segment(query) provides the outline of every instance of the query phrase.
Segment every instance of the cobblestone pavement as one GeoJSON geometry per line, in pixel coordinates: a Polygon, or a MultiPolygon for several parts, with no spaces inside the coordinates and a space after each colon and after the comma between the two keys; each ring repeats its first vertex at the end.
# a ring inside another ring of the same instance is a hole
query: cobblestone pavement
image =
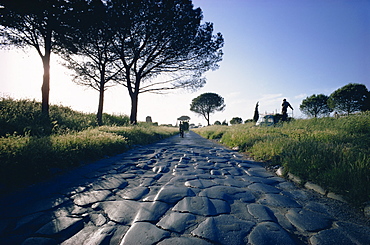
{"type": "Polygon", "coordinates": [[[370,244],[370,227],[349,215],[343,215],[343,211],[335,200],[330,200],[308,190],[299,187],[265,170],[259,163],[248,160],[239,154],[190,132],[183,138],[176,136],[148,146],[140,147],[114,157],[90,164],[58,177],[51,181],[31,187],[1,199],[0,244],[157,244],[161,245],[190,244],[324,244],[370,244]]]}

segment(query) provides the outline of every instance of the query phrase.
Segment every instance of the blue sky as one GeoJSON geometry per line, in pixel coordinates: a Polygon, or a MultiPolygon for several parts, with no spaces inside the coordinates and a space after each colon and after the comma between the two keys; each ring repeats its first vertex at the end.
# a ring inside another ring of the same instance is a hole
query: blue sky
{"type": "MultiPolygon", "coordinates": [[[[363,83],[370,89],[370,1],[366,0],[230,0],[193,0],[195,7],[202,7],[205,21],[214,22],[215,32],[221,32],[225,38],[224,57],[219,69],[206,74],[207,80],[206,86],[194,93],[180,91],[166,95],[142,94],[139,98],[138,119],[144,121],[146,116],[150,116],[159,123],[176,123],[176,118],[185,115],[191,116],[193,123],[206,125],[206,121],[189,110],[192,99],[205,92],[214,92],[225,98],[226,110],[211,115],[211,122],[229,120],[235,117],[240,117],[244,120],[252,118],[255,104],[259,100],[261,114],[280,111],[282,99],[286,98],[294,108],[294,117],[303,117],[299,110],[299,106],[303,99],[310,95],[322,93],[328,95],[337,89],[349,83],[363,83]]],[[[0,62],[1,81],[0,94],[8,95],[14,98],[28,98],[41,100],[41,91],[42,67],[40,59],[33,50],[24,51],[1,51],[0,62]]],[[[69,106],[79,111],[96,112],[99,93],[74,84],[64,68],[58,62],[54,55],[51,78],[51,103],[69,106]]],[[[106,93],[105,112],[118,114],[129,114],[130,108],[129,98],[125,89],[118,86],[109,89],[106,93]]]]}

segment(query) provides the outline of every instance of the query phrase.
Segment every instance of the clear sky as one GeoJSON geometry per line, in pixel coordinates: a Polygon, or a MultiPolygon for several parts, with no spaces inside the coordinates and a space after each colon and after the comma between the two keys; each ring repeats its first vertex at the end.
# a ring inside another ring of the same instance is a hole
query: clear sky
{"type": "MultiPolygon", "coordinates": [[[[194,93],[180,91],[165,95],[140,94],[139,98],[138,121],[145,121],[145,116],[151,116],[154,121],[163,124],[175,124],[178,117],[185,115],[191,116],[191,123],[206,125],[206,121],[189,110],[192,99],[206,92],[214,92],[225,98],[226,110],[211,115],[211,122],[225,120],[229,121],[234,117],[240,117],[244,120],[252,118],[256,101],[260,104],[259,110],[261,114],[265,113],[280,112],[282,99],[286,98],[294,108],[294,117],[303,117],[299,109],[302,100],[308,96],[321,93],[329,95],[335,90],[349,83],[364,83],[370,90],[370,0],[197,0],[193,0],[194,6],[202,8],[205,21],[213,22],[215,31],[223,34],[225,41],[223,60],[218,70],[206,73],[207,83],[203,88],[194,93]]],[[[42,63],[33,49],[24,51],[0,51],[0,95],[16,98],[25,98],[41,100],[42,63]]],[[[54,55],[51,71],[51,85],[50,98],[52,104],[61,104],[79,111],[96,113],[99,92],[73,84],[67,70],[58,63],[56,54],[54,55]]],[[[120,85],[106,90],[105,112],[117,114],[130,114],[130,101],[126,90],[120,85]]]]}

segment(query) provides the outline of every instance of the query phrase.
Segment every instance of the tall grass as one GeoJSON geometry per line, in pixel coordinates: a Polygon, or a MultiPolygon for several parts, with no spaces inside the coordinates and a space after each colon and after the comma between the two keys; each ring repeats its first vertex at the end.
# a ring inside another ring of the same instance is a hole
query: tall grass
{"type": "MultiPolygon", "coordinates": [[[[91,113],[84,113],[75,111],[68,107],[53,105],[50,106],[49,118],[42,117],[41,108],[41,103],[34,100],[16,100],[9,98],[0,98],[0,136],[13,135],[28,135],[43,136],[53,134],[59,134],[74,131],[80,131],[88,128],[97,126],[96,115],[91,113]]],[[[126,116],[116,116],[107,114],[103,114],[103,124],[111,126],[115,125],[120,126],[128,125],[130,119],[126,116]]]]}
{"type": "Polygon", "coordinates": [[[224,144],[231,147],[238,146],[241,151],[248,153],[256,159],[266,161],[271,164],[282,165],[290,172],[299,176],[306,181],[312,181],[323,186],[329,190],[346,196],[348,200],[358,205],[370,200],[370,112],[338,118],[328,118],[297,120],[278,127],[256,127],[252,125],[238,125],[230,127],[214,126],[194,130],[205,137],[211,138],[215,135],[222,135],[219,139],[224,144]]]}

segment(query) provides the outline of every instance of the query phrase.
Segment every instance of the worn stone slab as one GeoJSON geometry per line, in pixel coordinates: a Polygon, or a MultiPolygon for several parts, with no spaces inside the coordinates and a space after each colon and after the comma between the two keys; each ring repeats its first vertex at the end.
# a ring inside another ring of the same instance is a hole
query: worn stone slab
{"type": "Polygon", "coordinates": [[[116,194],[118,196],[122,197],[123,199],[134,200],[138,200],[142,198],[144,196],[149,193],[149,188],[144,186],[140,186],[132,188],[127,188],[123,190],[118,191],[116,194]]]}
{"type": "Polygon", "coordinates": [[[318,213],[303,209],[299,210],[295,209],[290,209],[285,216],[287,217],[287,218],[295,227],[301,231],[306,232],[306,231],[310,232],[319,231],[330,227],[332,222],[331,223],[332,220],[328,217],[318,213]]]}
{"type": "Polygon", "coordinates": [[[310,238],[309,240],[312,245],[334,245],[332,244],[339,245],[354,245],[358,243],[353,242],[342,230],[336,229],[330,229],[328,230],[324,230],[319,232],[311,237],[310,238]]]}
{"type": "Polygon", "coordinates": [[[170,232],[166,231],[163,230],[150,223],[146,222],[137,222],[132,225],[127,232],[123,238],[123,239],[120,244],[123,245],[133,244],[150,245],[155,244],[164,238],[170,236],[170,232]]]}
{"type": "Polygon", "coordinates": [[[218,200],[214,199],[212,200],[206,197],[186,197],[180,201],[174,206],[172,210],[174,211],[183,212],[187,212],[199,215],[207,216],[211,216],[216,215],[228,213],[230,212],[230,207],[228,203],[222,200],[218,200]]]}
{"type": "Polygon", "coordinates": [[[208,242],[202,239],[193,237],[175,237],[171,238],[168,238],[156,244],[161,245],[212,245],[213,243],[208,242]]]}
{"type": "Polygon", "coordinates": [[[173,212],[161,219],[157,224],[157,225],[165,230],[168,230],[180,233],[184,232],[186,228],[194,224],[195,224],[196,216],[192,214],[186,213],[181,213],[173,212]]]}
{"type": "Polygon", "coordinates": [[[348,236],[353,241],[357,243],[358,244],[370,244],[370,227],[366,226],[359,225],[348,222],[345,222],[341,221],[336,223],[336,224],[340,230],[348,236]]]}
{"type": "Polygon", "coordinates": [[[198,179],[194,179],[196,180],[190,180],[185,182],[185,186],[190,187],[203,189],[204,188],[208,188],[212,186],[213,186],[217,185],[213,182],[208,180],[198,179]]]}
{"type": "Polygon", "coordinates": [[[85,206],[101,201],[105,200],[108,196],[112,194],[109,190],[95,190],[93,191],[89,191],[81,193],[75,194],[77,195],[72,196],[73,202],[77,205],[81,206],[85,206]]]}
{"type": "Polygon", "coordinates": [[[121,189],[127,186],[128,184],[128,183],[125,179],[121,179],[114,177],[108,177],[101,180],[99,180],[93,183],[91,189],[94,190],[106,190],[121,189]]]}
{"type": "Polygon", "coordinates": [[[246,207],[248,207],[248,212],[251,214],[261,222],[264,221],[278,222],[272,210],[265,206],[258,204],[250,204],[246,207]]]}
{"type": "Polygon", "coordinates": [[[168,210],[170,206],[167,203],[156,201],[152,202],[144,202],[138,205],[140,206],[139,210],[135,218],[134,217],[134,222],[143,221],[158,221],[161,216],[168,210]]]}
{"type": "Polygon", "coordinates": [[[281,192],[282,191],[272,186],[261,183],[254,183],[250,185],[249,184],[248,189],[249,189],[256,192],[263,193],[272,193],[277,194],[281,192]]]}
{"type": "Polygon", "coordinates": [[[294,208],[300,208],[301,206],[301,205],[297,203],[297,202],[290,198],[282,195],[276,194],[266,194],[264,198],[263,198],[258,201],[259,203],[264,205],[277,207],[294,208]]]}
{"type": "Polygon", "coordinates": [[[21,244],[24,245],[57,245],[58,243],[57,241],[51,238],[41,237],[31,237],[27,239],[21,244]]]}
{"type": "Polygon", "coordinates": [[[252,168],[249,169],[244,171],[250,176],[255,177],[259,177],[266,178],[273,177],[276,176],[268,172],[264,169],[263,170],[259,168],[258,169],[252,168]]]}
{"type": "Polygon", "coordinates": [[[192,231],[192,235],[203,238],[209,240],[218,244],[223,244],[234,245],[245,244],[244,239],[250,231],[255,224],[255,223],[248,221],[243,221],[231,216],[223,215],[215,217],[210,217],[200,224],[196,229],[192,231]]]}
{"type": "Polygon", "coordinates": [[[57,234],[64,237],[69,237],[76,233],[81,229],[83,228],[83,219],[79,218],[64,217],[60,217],[53,220],[46,224],[37,231],[36,234],[45,235],[45,236],[49,236],[57,234]]]}
{"type": "Polygon", "coordinates": [[[258,223],[257,225],[250,234],[248,238],[249,243],[252,245],[297,245],[294,241],[290,236],[282,227],[277,224],[273,222],[261,222],[263,223],[258,223]]]}
{"type": "Polygon", "coordinates": [[[71,245],[80,244],[84,244],[83,241],[85,241],[93,234],[98,230],[98,229],[99,228],[92,225],[88,225],[90,226],[86,226],[70,238],[61,243],[61,245],[71,245]]]}
{"type": "Polygon", "coordinates": [[[246,190],[241,188],[234,187],[228,186],[215,186],[202,190],[199,194],[199,196],[204,196],[210,198],[217,199],[221,199],[227,201],[232,200],[239,199],[242,194],[240,194],[246,192],[246,190]],[[236,195],[239,194],[241,195],[236,195]]]}
{"type": "Polygon", "coordinates": [[[241,180],[235,180],[237,179],[226,177],[228,178],[223,179],[219,178],[214,179],[213,182],[219,185],[231,186],[236,187],[246,187],[252,183],[252,182],[241,180]]]}
{"type": "Polygon", "coordinates": [[[189,188],[185,187],[165,186],[163,187],[162,187],[156,196],[154,200],[156,201],[160,201],[168,203],[175,203],[185,197],[195,196],[195,193],[189,188]]]}
{"type": "Polygon", "coordinates": [[[131,224],[136,215],[140,208],[140,203],[135,201],[127,200],[121,200],[117,201],[108,201],[100,203],[99,206],[107,214],[110,219],[118,223],[125,224],[131,224]]]}

